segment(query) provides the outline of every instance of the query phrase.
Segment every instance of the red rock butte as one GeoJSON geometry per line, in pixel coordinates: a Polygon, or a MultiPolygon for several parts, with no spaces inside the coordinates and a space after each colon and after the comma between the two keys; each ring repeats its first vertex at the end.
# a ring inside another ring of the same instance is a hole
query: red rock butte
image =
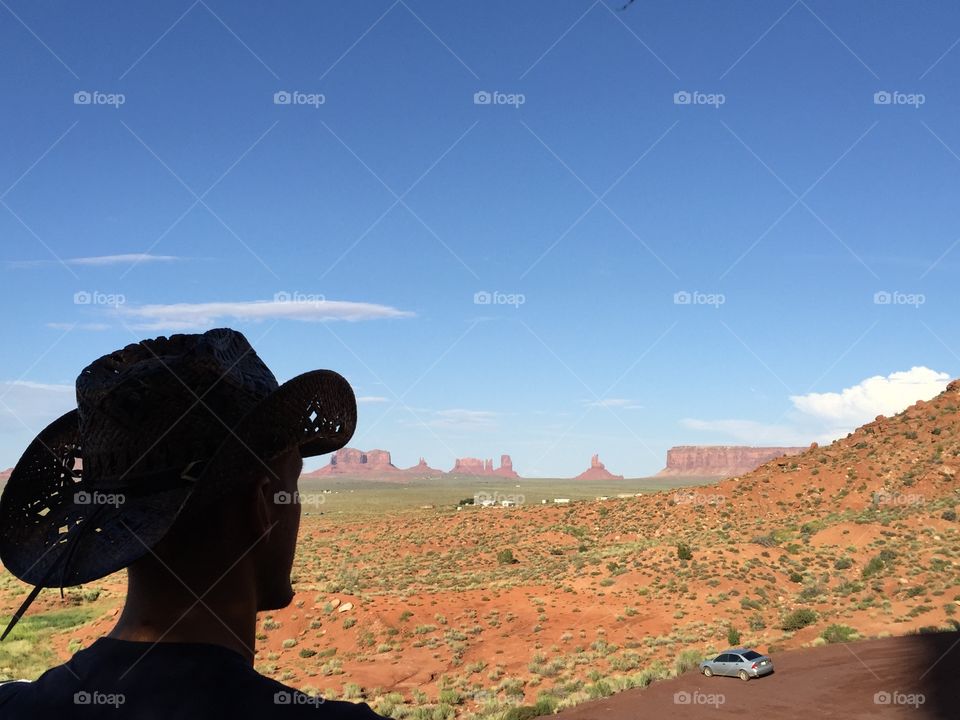
{"type": "Polygon", "coordinates": [[[513,468],[510,455],[502,454],[499,468],[494,468],[492,459],[483,460],[475,458],[457,458],[453,468],[448,472],[452,474],[479,476],[496,476],[514,478],[520,478],[513,468]]]}
{"type": "Polygon", "coordinates": [[[324,467],[305,476],[308,477],[317,477],[331,475],[353,475],[388,474],[402,472],[392,463],[390,452],[377,449],[366,451],[346,447],[336,451],[330,458],[330,463],[324,467]]]}
{"type": "Polygon", "coordinates": [[[661,476],[678,476],[729,477],[747,473],[776,458],[783,456],[795,455],[808,449],[807,447],[762,447],[740,446],[676,446],[668,450],[666,467],[656,475],[661,476]]]}
{"type": "Polygon", "coordinates": [[[604,465],[599,459],[598,454],[594,454],[591,459],[591,464],[589,468],[573,479],[576,480],[623,480],[623,475],[615,475],[607,470],[604,465]]]}

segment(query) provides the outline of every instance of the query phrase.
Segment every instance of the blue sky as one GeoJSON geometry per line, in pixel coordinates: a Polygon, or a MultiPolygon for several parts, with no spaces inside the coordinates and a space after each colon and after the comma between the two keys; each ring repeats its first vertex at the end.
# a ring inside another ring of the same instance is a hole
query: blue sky
{"type": "Polygon", "coordinates": [[[668,447],[677,444],[790,444],[824,440],[941,389],[960,363],[955,291],[960,235],[960,89],[960,8],[949,2],[636,2],[621,13],[612,1],[441,2],[414,0],[339,3],[105,2],[79,9],[56,2],[5,0],[0,9],[1,90],[8,110],[0,116],[0,221],[4,351],[0,360],[0,466],[13,465],[33,435],[73,403],[72,383],[87,362],[139,338],[230,325],[244,332],[281,380],[319,366],[347,375],[362,400],[354,447],[389,449],[400,467],[426,461],[447,470],[457,456],[495,457],[509,452],[522,475],[570,476],[585,468],[596,451],[613,471],[635,477],[660,470],[668,447]]]}

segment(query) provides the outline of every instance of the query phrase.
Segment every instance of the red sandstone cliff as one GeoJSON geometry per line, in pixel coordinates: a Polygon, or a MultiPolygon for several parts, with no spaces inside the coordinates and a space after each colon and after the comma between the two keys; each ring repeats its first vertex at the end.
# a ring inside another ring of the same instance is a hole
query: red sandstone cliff
{"type": "Polygon", "coordinates": [[[668,450],[666,466],[657,476],[705,476],[728,477],[747,473],[780,456],[797,454],[807,449],[806,447],[761,447],[739,446],[677,446],[668,450]]]}
{"type": "Polygon", "coordinates": [[[579,475],[574,478],[574,480],[616,480],[623,479],[623,475],[615,475],[608,471],[600,460],[598,455],[594,454],[591,459],[591,464],[589,468],[579,475]]]}
{"type": "Polygon", "coordinates": [[[304,477],[318,477],[332,475],[377,475],[397,473],[402,472],[392,464],[390,452],[377,449],[364,452],[353,448],[342,448],[333,454],[328,465],[311,473],[304,475],[304,477]]]}
{"type": "Polygon", "coordinates": [[[495,469],[493,463],[492,459],[483,460],[475,458],[457,458],[453,467],[449,472],[451,474],[485,476],[496,476],[513,478],[517,478],[520,476],[513,470],[512,461],[508,454],[501,455],[500,467],[495,469]]]}

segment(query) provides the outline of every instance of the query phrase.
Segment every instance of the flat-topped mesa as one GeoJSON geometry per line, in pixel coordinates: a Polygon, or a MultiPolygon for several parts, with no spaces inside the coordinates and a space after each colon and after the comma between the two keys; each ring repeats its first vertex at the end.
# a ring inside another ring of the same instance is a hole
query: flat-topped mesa
{"type": "Polygon", "coordinates": [[[809,448],[805,447],[700,446],[676,446],[668,450],[666,466],[657,476],[684,476],[727,477],[745,474],[778,457],[798,454],[809,448]]]}
{"type": "Polygon", "coordinates": [[[363,451],[353,448],[341,448],[331,455],[329,464],[318,470],[309,474],[310,476],[383,474],[400,472],[399,468],[392,464],[390,452],[378,449],[363,451]]]}
{"type": "Polygon", "coordinates": [[[594,454],[591,459],[591,464],[589,468],[579,475],[574,478],[574,480],[616,480],[623,479],[623,475],[615,475],[607,470],[604,465],[599,459],[598,454],[594,454]]]}
{"type": "Polygon", "coordinates": [[[503,453],[500,460],[500,468],[494,468],[492,459],[464,458],[457,458],[449,474],[460,475],[493,476],[516,478],[520,477],[513,469],[512,461],[509,455],[503,453]]]}

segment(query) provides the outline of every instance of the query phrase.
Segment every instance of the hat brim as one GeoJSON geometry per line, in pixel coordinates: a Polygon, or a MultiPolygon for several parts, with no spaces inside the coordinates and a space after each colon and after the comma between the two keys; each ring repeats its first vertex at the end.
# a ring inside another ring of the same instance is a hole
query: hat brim
{"type": "Polygon", "coordinates": [[[47,587],[69,587],[94,581],[126,567],[143,556],[165,536],[186,505],[210,503],[232,491],[260,465],[277,456],[297,448],[302,458],[330,453],[346,445],[356,429],[357,413],[355,396],[348,382],[336,372],[319,369],[293,378],[262,399],[231,431],[210,458],[204,458],[195,478],[188,467],[152,478],[147,492],[137,490],[136,478],[128,478],[130,491],[111,489],[94,498],[97,478],[85,478],[81,467],[83,454],[78,410],[70,411],[50,424],[31,442],[8,479],[0,501],[0,561],[13,575],[30,584],[47,587]],[[80,499],[97,502],[78,502],[78,493],[89,493],[80,499]]]}

